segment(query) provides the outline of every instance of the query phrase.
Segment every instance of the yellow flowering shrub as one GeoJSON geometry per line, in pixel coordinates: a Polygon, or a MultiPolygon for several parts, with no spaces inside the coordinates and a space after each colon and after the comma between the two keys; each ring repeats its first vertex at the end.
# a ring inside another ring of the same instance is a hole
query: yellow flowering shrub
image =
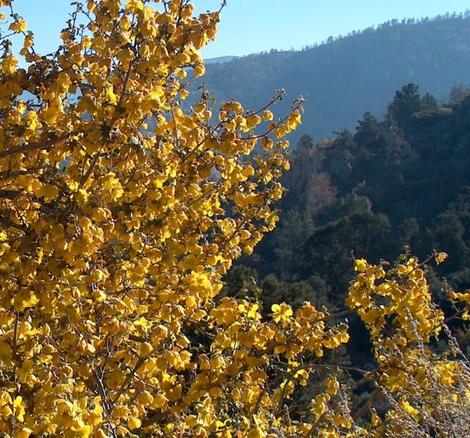
{"type": "MultiPolygon", "coordinates": [[[[218,297],[224,275],[239,256],[251,253],[264,234],[273,229],[278,219],[272,204],[284,194],[278,179],[289,166],[284,153],[289,143],[284,138],[301,123],[300,101],[284,118],[275,118],[270,108],[279,97],[257,112],[247,111],[236,101],[227,102],[216,110],[205,92],[186,104],[192,78],[205,74],[199,50],[215,37],[219,11],[194,16],[194,7],[188,0],[78,0],[56,51],[47,56],[37,53],[27,21],[15,13],[13,0],[0,0],[3,50],[0,56],[0,407],[0,435],[6,437],[230,437],[365,436],[377,433],[403,411],[419,423],[423,408],[410,394],[414,377],[424,392],[434,384],[433,375],[449,389],[461,385],[461,362],[436,357],[424,346],[442,327],[442,314],[433,307],[422,271],[416,269],[417,259],[403,261],[393,272],[394,280],[382,269],[357,260],[358,277],[351,289],[349,301],[370,330],[379,368],[368,377],[376,381],[386,396],[397,403],[388,412],[388,420],[374,413],[368,428],[354,419],[338,367],[321,362],[323,357],[349,341],[347,325],[307,302],[295,310],[285,303],[273,305],[269,317],[262,316],[262,302],[245,298],[218,297]],[[321,367],[333,371],[319,386],[304,416],[296,415],[292,407],[294,392],[316,378],[321,367]],[[24,41],[18,59],[8,39],[11,33],[24,41]],[[434,374],[421,369],[418,354],[425,351],[434,374]]],[[[445,403],[463,403],[465,393],[451,392],[445,403]]]]}
{"type": "MultiPolygon", "coordinates": [[[[367,428],[367,436],[378,436],[422,437],[469,436],[470,430],[467,419],[470,411],[470,364],[444,321],[444,314],[433,302],[426,276],[425,267],[416,257],[403,256],[393,267],[387,264],[371,265],[362,259],[355,261],[356,278],[351,285],[347,304],[358,313],[369,332],[377,367],[367,375],[367,379],[374,383],[376,389],[365,407],[372,408],[371,420],[367,428]],[[379,399],[388,406],[380,418],[373,408],[379,399]],[[446,348],[437,349],[437,341],[441,341],[446,348]]],[[[443,262],[448,255],[439,252],[435,257],[436,264],[443,262]]],[[[450,292],[450,298],[459,299],[466,295],[450,292]]]]}

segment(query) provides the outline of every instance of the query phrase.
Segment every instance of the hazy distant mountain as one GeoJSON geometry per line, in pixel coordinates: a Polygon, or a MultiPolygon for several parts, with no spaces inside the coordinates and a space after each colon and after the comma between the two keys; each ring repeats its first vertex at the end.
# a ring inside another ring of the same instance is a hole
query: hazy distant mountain
{"type": "Polygon", "coordinates": [[[206,66],[207,64],[224,63],[229,62],[235,59],[238,59],[238,57],[234,56],[220,56],[222,57],[218,57],[206,59],[205,60],[206,66]]]}
{"type": "Polygon", "coordinates": [[[262,106],[277,89],[283,88],[288,91],[288,98],[278,107],[278,112],[286,111],[292,100],[301,94],[306,98],[304,123],[295,138],[306,132],[317,138],[329,135],[334,131],[354,127],[365,111],[370,111],[380,116],[384,113],[390,95],[404,84],[412,82],[418,84],[423,93],[430,92],[439,99],[446,99],[452,87],[459,84],[470,85],[470,13],[465,15],[456,15],[419,20],[392,21],[379,26],[334,39],[301,51],[274,51],[233,59],[227,62],[210,63],[203,81],[220,102],[235,97],[252,109],[262,106]]]}

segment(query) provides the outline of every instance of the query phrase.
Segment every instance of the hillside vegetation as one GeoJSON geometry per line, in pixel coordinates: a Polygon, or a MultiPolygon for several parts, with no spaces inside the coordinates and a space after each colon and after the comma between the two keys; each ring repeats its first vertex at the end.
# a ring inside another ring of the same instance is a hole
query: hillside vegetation
{"type": "MultiPolygon", "coordinates": [[[[267,305],[283,299],[297,306],[307,299],[341,312],[350,282],[354,278],[353,259],[362,258],[378,263],[383,259],[393,259],[408,251],[424,259],[435,251],[450,253],[449,259],[434,270],[429,268],[428,277],[436,300],[451,313],[443,277],[454,288],[464,290],[470,288],[470,152],[470,96],[441,106],[431,95],[420,95],[417,85],[409,84],[397,91],[382,121],[367,112],[353,131],[343,130],[335,136],[314,143],[310,136],[303,136],[291,158],[292,168],[283,179],[288,192],[281,203],[280,226],[265,238],[252,257],[244,259],[242,264],[230,273],[229,282],[233,291],[243,286],[250,292],[254,280],[260,280],[262,296],[267,305]]],[[[350,353],[367,356],[369,346],[356,335],[357,342],[350,353]]]]}

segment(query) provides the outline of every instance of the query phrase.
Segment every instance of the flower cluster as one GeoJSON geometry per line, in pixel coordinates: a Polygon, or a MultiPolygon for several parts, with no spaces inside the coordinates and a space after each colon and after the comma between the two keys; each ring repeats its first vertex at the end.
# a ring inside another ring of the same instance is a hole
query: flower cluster
{"type": "MultiPolygon", "coordinates": [[[[61,36],[62,44],[52,55],[44,56],[36,52],[33,33],[28,30],[26,21],[14,12],[14,2],[2,0],[2,37],[9,32],[24,40],[20,63],[6,42],[0,60],[0,337],[1,395],[0,434],[15,436],[126,436],[130,433],[169,431],[178,418],[188,418],[188,427],[196,427],[189,418],[196,413],[204,381],[215,383],[214,373],[231,365],[227,359],[217,358],[218,341],[208,359],[212,365],[206,370],[203,353],[210,345],[206,339],[197,348],[200,326],[219,325],[214,300],[221,288],[221,277],[241,253],[250,253],[263,234],[273,228],[278,218],[270,205],[283,195],[278,179],[288,165],[285,157],[286,141],[282,138],[300,123],[299,104],[286,117],[275,121],[269,105],[258,112],[248,112],[237,102],[228,102],[215,114],[205,93],[184,107],[192,78],[204,74],[204,64],[198,51],[215,36],[219,11],[194,16],[194,7],[189,1],[100,0],[74,3],[76,9],[61,36]],[[254,149],[265,150],[253,157],[254,149]]],[[[231,341],[245,344],[231,364],[237,382],[249,357],[250,330],[240,327],[231,341]]],[[[208,395],[213,399],[203,401],[216,409],[220,392],[229,382],[221,382],[208,395]]]]}

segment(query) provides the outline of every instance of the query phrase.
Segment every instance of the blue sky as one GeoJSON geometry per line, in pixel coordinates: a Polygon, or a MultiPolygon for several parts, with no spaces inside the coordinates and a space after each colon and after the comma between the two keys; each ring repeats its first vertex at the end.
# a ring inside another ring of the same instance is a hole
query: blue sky
{"type": "MultiPolygon", "coordinates": [[[[228,55],[244,55],[261,51],[267,51],[273,48],[280,49],[301,48],[324,40],[331,36],[346,34],[353,30],[358,30],[396,18],[430,17],[448,12],[463,12],[470,7],[469,0],[277,0],[228,0],[228,5],[223,12],[217,40],[204,50],[203,55],[207,58],[228,55]]],[[[23,15],[36,35],[38,49],[43,53],[53,50],[58,40],[58,35],[71,9],[69,0],[15,0],[18,9],[23,15]]],[[[198,12],[219,8],[221,0],[194,0],[198,12]]]]}

